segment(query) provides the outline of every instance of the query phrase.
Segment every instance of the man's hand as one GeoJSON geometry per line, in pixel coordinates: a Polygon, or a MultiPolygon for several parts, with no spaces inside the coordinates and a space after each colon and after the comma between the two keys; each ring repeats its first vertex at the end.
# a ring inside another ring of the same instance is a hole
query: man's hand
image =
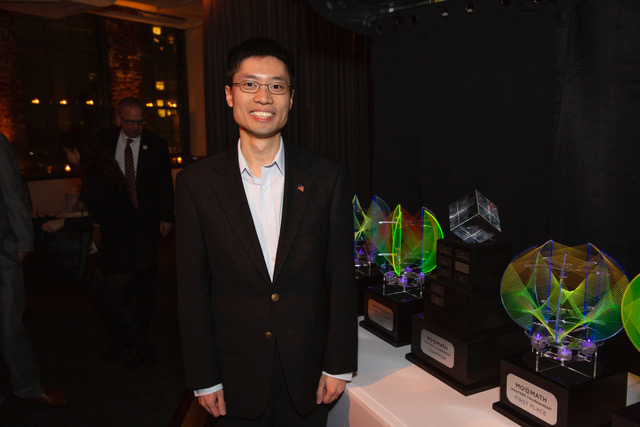
{"type": "Polygon", "coordinates": [[[334,378],[323,374],[320,379],[318,388],[316,394],[316,403],[319,404],[323,403],[328,404],[338,399],[338,397],[342,394],[346,387],[346,381],[334,378]]]}
{"type": "Polygon", "coordinates": [[[222,415],[226,415],[226,406],[223,395],[223,390],[220,390],[213,393],[201,396],[198,396],[198,400],[199,404],[203,407],[214,417],[218,417],[222,415]]]}
{"type": "Polygon", "coordinates": [[[49,233],[58,231],[64,227],[64,220],[62,219],[53,219],[43,223],[41,227],[45,232],[49,232],[49,233]]]}
{"type": "Polygon", "coordinates": [[[172,223],[170,222],[160,222],[160,235],[163,237],[165,237],[170,231],[172,227],[172,223]]]}

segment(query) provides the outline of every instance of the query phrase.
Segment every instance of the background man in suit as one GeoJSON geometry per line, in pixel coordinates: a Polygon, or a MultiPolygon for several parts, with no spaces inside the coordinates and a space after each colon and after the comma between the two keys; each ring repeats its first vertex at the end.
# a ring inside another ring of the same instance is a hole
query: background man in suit
{"type": "MultiPolygon", "coordinates": [[[[23,321],[23,315],[27,299],[22,268],[22,263],[27,253],[33,251],[34,246],[32,221],[26,201],[25,191],[12,147],[6,137],[0,133],[0,350],[4,359],[13,387],[13,393],[20,398],[36,400],[49,406],[65,406],[69,401],[62,391],[40,385],[40,375],[23,321]]],[[[0,395],[0,402],[4,399],[0,395]]]]}
{"type": "Polygon", "coordinates": [[[353,231],[350,189],[345,168],[333,161],[283,142],[280,134],[293,104],[293,67],[290,55],[270,39],[251,39],[235,47],[228,56],[226,100],[239,127],[240,139],[230,150],[195,163],[179,173],[176,186],[176,225],[179,313],[187,386],[195,389],[200,404],[225,425],[326,425],[328,405],[339,397],[357,366],[357,307],[352,255],[353,231]]]}
{"type": "Polygon", "coordinates": [[[109,153],[114,156],[128,182],[130,195],[136,211],[137,233],[131,244],[136,246],[136,272],[135,277],[136,315],[145,333],[148,331],[154,303],[157,283],[157,247],[158,235],[165,237],[172,228],[174,213],[174,193],[170,158],[166,142],[161,138],[145,130],[144,105],[138,98],[129,97],[121,100],[118,105],[118,119],[121,126],[101,132],[99,137],[109,153]]]}

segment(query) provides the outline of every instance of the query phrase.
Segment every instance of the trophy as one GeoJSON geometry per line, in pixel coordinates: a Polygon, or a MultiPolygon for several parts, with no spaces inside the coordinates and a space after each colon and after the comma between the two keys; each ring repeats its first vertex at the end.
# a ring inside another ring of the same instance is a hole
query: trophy
{"type": "Polygon", "coordinates": [[[424,207],[418,215],[412,216],[399,205],[387,218],[373,213],[369,226],[364,233],[373,248],[373,261],[383,273],[383,280],[380,285],[370,286],[364,289],[364,319],[359,325],[395,346],[409,344],[411,315],[420,312],[423,306],[423,291],[426,276],[436,268],[436,242],[444,235],[434,215],[424,207]]]}
{"type": "Polygon", "coordinates": [[[482,243],[492,238],[501,232],[497,206],[476,190],[470,194],[449,205],[449,214],[450,228],[451,232],[467,243],[482,243]]]}
{"type": "Polygon", "coordinates": [[[629,283],[626,275],[614,260],[592,244],[570,247],[549,240],[541,246],[526,250],[514,258],[505,271],[501,283],[501,297],[504,307],[511,318],[524,331],[532,350],[503,358],[501,362],[500,401],[493,404],[494,409],[517,423],[538,423],[542,425],[572,426],[595,426],[609,423],[613,412],[625,407],[627,374],[617,366],[607,365],[598,360],[598,347],[622,329],[621,306],[623,295],[629,283]]]}
{"type": "Polygon", "coordinates": [[[423,313],[414,315],[412,319],[411,351],[406,358],[466,396],[499,385],[500,357],[526,349],[526,342],[521,335],[521,330],[514,325],[503,310],[498,291],[502,273],[511,259],[511,245],[498,239],[500,225],[497,207],[477,191],[451,204],[449,208],[451,232],[459,238],[443,238],[437,242],[435,274],[425,278],[423,313]]]}
{"type": "MultiPolygon", "coordinates": [[[[640,351],[640,275],[637,275],[630,283],[623,296],[621,307],[621,313],[623,326],[630,341],[637,350],[640,351]]],[[[638,425],[640,418],[640,401],[612,414],[612,427],[620,427],[638,425]]]]}

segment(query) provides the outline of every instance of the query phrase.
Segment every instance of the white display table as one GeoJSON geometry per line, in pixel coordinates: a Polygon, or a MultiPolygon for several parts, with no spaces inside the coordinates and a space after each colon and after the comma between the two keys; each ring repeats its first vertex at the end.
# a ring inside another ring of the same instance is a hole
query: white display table
{"type": "MultiPolygon", "coordinates": [[[[492,404],[499,400],[499,388],[495,388],[466,397],[404,358],[410,350],[410,345],[396,348],[359,327],[359,370],[336,405],[329,413],[329,426],[371,427],[378,426],[459,426],[487,427],[502,426],[515,426],[516,424],[492,409],[492,404]]],[[[640,401],[640,378],[630,374],[628,384],[627,405],[640,401]]]]}

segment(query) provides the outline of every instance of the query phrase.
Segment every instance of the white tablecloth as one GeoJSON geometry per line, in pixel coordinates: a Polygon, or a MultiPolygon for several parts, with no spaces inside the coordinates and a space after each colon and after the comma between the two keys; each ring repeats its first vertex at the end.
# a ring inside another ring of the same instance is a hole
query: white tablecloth
{"type": "MultiPolygon", "coordinates": [[[[405,355],[410,352],[410,345],[396,348],[360,327],[359,332],[359,370],[336,405],[329,413],[329,426],[373,427],[378,426],[455,426],[459,427],[468,426],[478,427],[515,426],[513,422],[492,409],[492,404],[499,400],[499,387],[468,396],[464,396],[417,366],[405,359],[405,355]]],[[[628,382],[627,405],[640,401],[640,378],[630,374],[628,382]]]]}

